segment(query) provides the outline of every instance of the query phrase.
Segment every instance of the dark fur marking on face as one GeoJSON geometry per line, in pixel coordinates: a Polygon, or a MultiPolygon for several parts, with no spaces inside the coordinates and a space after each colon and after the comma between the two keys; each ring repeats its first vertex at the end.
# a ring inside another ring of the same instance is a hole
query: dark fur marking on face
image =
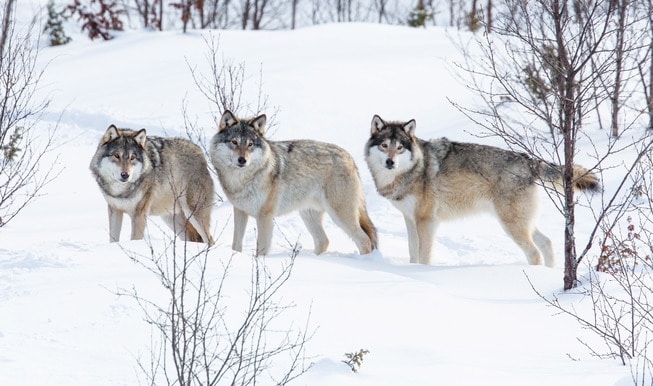
{"type": "Polygon", "coordinates": [[[292,151],[294,147],[294,143],[292,142],[288,144],[287,151],[288,153],[292,152],[292,151]]]}
{"type": "Polygon", "coordinates": [[[240,140],[243,139],[251,140],[254,147],[260,147],[262,143],[262,138],[254,128],[245,122],[238,122],[230,127],[218,133],[218,141],[222,143],[228,143],[235,138],[240,140]]]}
{"type": "Polygon", "coordinates": [[[386,140],[390,140],[399,143],[408,151],[413,152],[413,141],[403,128],[403,124],[387,124],[384,128],[372,135],[370,142],[371,147],[378,146],[386,140]]]}

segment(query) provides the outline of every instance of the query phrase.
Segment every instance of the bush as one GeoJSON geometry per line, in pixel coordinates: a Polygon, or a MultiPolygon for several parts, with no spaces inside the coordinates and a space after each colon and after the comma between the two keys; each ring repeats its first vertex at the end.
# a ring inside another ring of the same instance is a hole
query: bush
{"type": "Polygon", "coordinates": [[[345,353],[346,360],[341,361],[346,364],[351,368],[352,372],[357,373],[361,366],[365,355],[369,354],[369,350],[361,349],[356,352],[349,353],[345,353]]]}
{"type": "Polygon", "coordinates": [[[88,4],[82,4],[81,0],[74,0],[74,3],[67,7],[71,15],[77,15],[77,18],[83,23],[81,30],[87,32],[90,39],[94,39],[100,37],[105,40],[109,40],[113,38],[111,31],[123,31],[123,25],[121,16],[125,14],[125,10],[121,8],[116,1],[106,0],[87,0],[88,4]]]}

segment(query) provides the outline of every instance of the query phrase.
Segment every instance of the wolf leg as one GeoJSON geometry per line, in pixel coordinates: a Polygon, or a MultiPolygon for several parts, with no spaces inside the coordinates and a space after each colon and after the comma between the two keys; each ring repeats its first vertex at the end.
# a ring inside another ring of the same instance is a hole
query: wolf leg
{"type": "Polygon", "coordinates": [[[188,219],[184,213],[179,211],[171,214],[162,215],[161,218],[170,229],[174,231],[176,237],[178,237],[182,240],[194,242],[203,242],[202,235],[192,223],[188,219]]]}
{"type": "Polygon", "coordinates": [[[538,265],[542,264],[542,254],[533,241],[532,233],[528,225],[525,221],[520,221],[519,215],[517,217],[510,219],[501,219],[503,227],[516,244],[521,248],[526,255],[529,264],[534,265],[538,265]]]}
{"type": "Polygon", "coordinates": [[[544,262],[547,267],[555,267],[555,257],[552,246],[551,240],[540,231],[536,227],[532,234],[533,240],[542,254],[544,258],[544,262]]]}
{"type": "Polygon", "coordinates": [[[257,217],[257,226],[258,230],[257,241],[257,256],[262,255],[267,255],[270,251],[273,232],[273,216],[269,215],[264,215],[257,217]]]}
{"type": "Polygon", "coordinates": [[[123,216],[124,212],[113,208],[110,206],[108,206],[108,211],[110,234],[110,242],[118,242],[119,240],[121,230],[122,226],[123,216]]]}
{"type": "Polygon", "coordinates": [[[131,231],[131,240],[139,240],[143,239],[146,225],[146,215],[145,211],[137,211],[133,215],[131,221],[132,228],[131,231]]]}
{"type": "Polygon", "coordinates": [[[416,222],[416,226],[418,242],[418,255],[420,264],[430,264],[431,260],[431,253],[436,223],[433,218],[428,217],[424,218],[418,218],[416,222]]]}
{"type": "Polygon", "coordinates": [[[347,207],[342,205],[336,206],[327,205],[326,209],[330,216],[334,221],[356,244],[360,254],[368,254],[372,252],[372,242],[370,238],[360,226],[359,210],[355,207],[347,207]]]}
{"type": "Polygon", "coordinates": [[[300,216],[302,219],[312,237],[314,242],[314,250],[316,255],[322,254],[327,250],[329,243],[328,238],[323,228],[323,221],[324,211],[310,210],[303,210],[299,212],[300,216]]]}
{"type": "Polygon", "coordinates": [[[409,250],[410,262],[415,264],[419,263],[419,240],[417,231],[417,227],[415,221],[407,215],[404,214],[404,218],[406,226],[408,238],[408,244],[409,250]]]}
{"type": "Polygon", "coordinates": [[[204,242],[210,245],[214,245],[215,242],[211,234],[211,222],[210,218],[211,214],[211,207],[207,208],[204,208],[190,218],[191,223],[193,224],[201,236],[204,242]]]}
{"type": "Polygon", "coordinates": [[[538,248],[541,244],[536,245],[534,241],[534,237],[536,233],[542,236],[546,239],[534,226],[534,217],[536,213],[537,201],[536,186],[527,187],[522,193],[510,195],[504,194],[499,196],[494,203],[495,210],[502,226],[507,233],[520,248],[522,249],[526,256],[529,264],[534,265],[542,264],[542,254],[538,248]]]}
{"type": "Polygon", "coordinates": [[[232,249],[235,251],[242,252],[242,245],[245,232],[248,220],[248,216],[247,213],[241,210],[234,207],[234,232],[233,236],[232,249]]]}
{"type": "MultiPolygon", "coordinates": [[[[186,236],[188,240],[196,242],[203,242],[213,246],[214,241],[210,233],[210,224],[211,208],[210,206],[206,206],[193,210],[189,203],[185,205],[182,205],[182,210],[185,216],[188,220],[188,224],[186,224],[186,236]]],[[[199,204],[194,206],[199,206],[199,204]]]]}

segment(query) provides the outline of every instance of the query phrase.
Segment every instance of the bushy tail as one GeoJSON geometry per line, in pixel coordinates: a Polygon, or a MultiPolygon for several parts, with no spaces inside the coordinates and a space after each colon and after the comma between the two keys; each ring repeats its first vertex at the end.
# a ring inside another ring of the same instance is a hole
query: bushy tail
{"type": "MultiPolygon", "coordinates": [[[[596,192],[602,190],[597,175],[587,169],[580,166],[574,165],[573,174],[573,186],[576,191],[585,191],[596,192]]],[[[545,184],[560,193],[564,192],[563,183],[563,167],[559,165],[543,162],[539,162],[539,175],[545,184]]]]}
{"type": "Polygon", "coordinates": [[[574,166],[574,188],[577,190],[585,190],[595,192],[601,191],[599,180],[596,174],[582,167],[578,166],[574,166]]]}
{"type": "Polygon", "coordinates": [[[372,250],[378,249],[378,241],[376,229],[374,225],[369,217],[364,205],[360,210],[359,216],[359,220],[360,226],[363,230],[368,236],[371,242],[371,246],[372,250]]]}

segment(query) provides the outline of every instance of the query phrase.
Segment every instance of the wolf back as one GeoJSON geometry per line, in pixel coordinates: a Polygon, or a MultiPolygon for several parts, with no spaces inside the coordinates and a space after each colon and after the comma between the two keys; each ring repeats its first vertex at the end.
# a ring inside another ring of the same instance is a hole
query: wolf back
{"type": "Polygon", "coordinates": [[[127,129],[118,129],[112,124],[104,134],[91,161],[90,168],[108,205],[110,236],[110,242],[119,241],[123,215],[126,212],[131,218],[131,239],[143,239],[147,215],[158,215],[181,237],[191,241],[213,243],[210,231],[210,217],[214,193],[214,188],[205,156],[199,147],[185,139],[147,136],[145,130],[135,131],[127,129]]]}
{"type": "Polygon", "coordinates": [[[235,251],[242,251],[242,242],[248,216],[254,217],[257,222],[257,255],[269,254],[273,227],[272,218],[297,210],[313,238],[317,255],[327,250],[329,242],[322,225],[324,213],[328,213],[334,220],[354,241],[362,254],[368,253],[377,247],[376,231],[366,211],[362,185],[354,161],[346,151],[336,145],[307,140],[285,141],[269,141],[264,137],[265,115],[254,118],[241,120],[226,110],[221,119],[219,131],[211,140],[210,157],[224,191],[234,208],[234,238],[232,246],[235,251]]]}
{"type": "MultiPolygon", "coordinates": [[[[543,256],[546,266],[554,266],[554,258],[550,240],[534,226],[538,203],[536,193],[537,185],[541,184],[559,190],[562,182],[562,170],[560,166],[531,158],[524,154],[478,144],[453,142],[443,138],[427,141],[417,138],[414,134],[416,124],[414,120],[406,122],[386,122],[376,115],[372,121],[371,135],[365,147],[365,157],[379,193],[386,198],[404,214],[408,235],[411,262],[430,263],[433,234],[439,222],[479,212],[489,212],[495,214],[508,234],[524,252],[530,264],[541,264],[543,256]]],[[[579,190],[597,190],[599,186],[596,176],[583,168],[576,166],[574,170],[574,187],[579,190]]]]}

